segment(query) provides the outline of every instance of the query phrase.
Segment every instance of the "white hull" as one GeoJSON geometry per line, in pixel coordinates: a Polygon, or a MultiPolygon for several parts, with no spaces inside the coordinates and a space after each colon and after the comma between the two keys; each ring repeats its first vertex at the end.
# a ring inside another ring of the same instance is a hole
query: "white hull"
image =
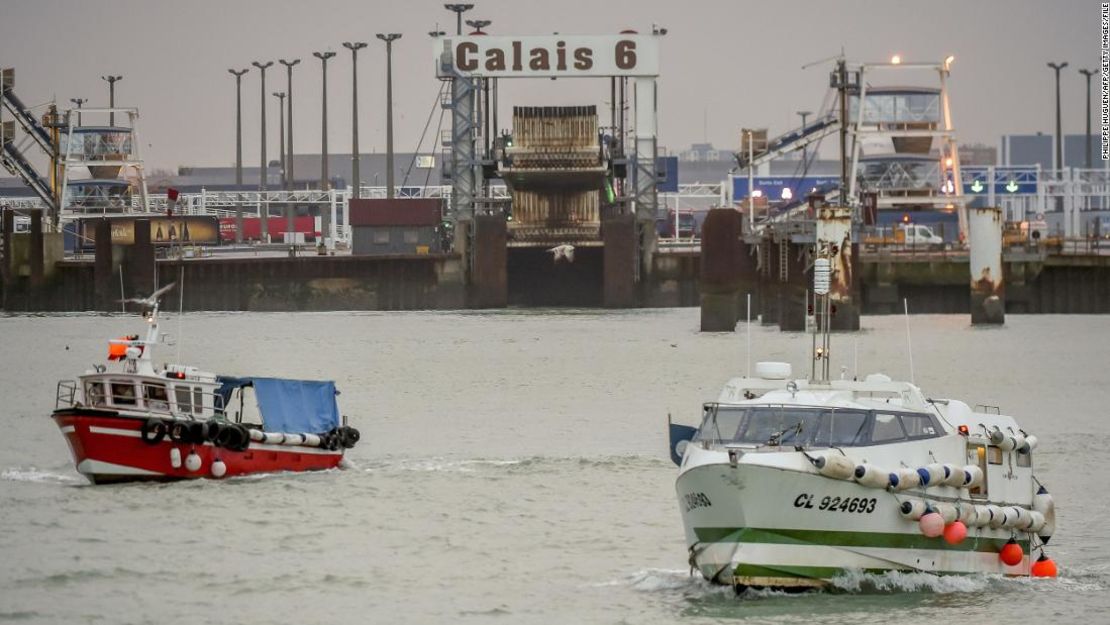
{"type": "Polygon", "coordinates": [[[832,577],[850,572],[920,571],[939,574],[987,573],[1013,575],[1029,575],[1029,535],[1018,531],[1016,536],[1026,554],[1020,564],[1008,567],[999,560],[998,551],[1013,533],[1009,529],[970,528],[966,539],[956,545],[921,535],[917,522],[903,518],[898,509],[902,500],[922,496],[922,492],[908,491],[898,492],[866,487],[852,481],[826,478],[815,472],[800,452],[750,454],[742,456],[736,466],[731,466],[724,450],[704,450],[690,444],[676,488],[692,562],[709,581],[748,586],[805,587],[825,585],[832,577]]]}

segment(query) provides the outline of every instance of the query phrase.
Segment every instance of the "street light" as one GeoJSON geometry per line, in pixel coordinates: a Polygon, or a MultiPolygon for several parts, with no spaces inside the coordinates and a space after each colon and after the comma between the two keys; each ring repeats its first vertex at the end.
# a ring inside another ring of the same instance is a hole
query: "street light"
{"type": "Polygon", "coordinates": [[[387,87],[386,91],[387,107],[386,170],[387,198],[391,199],[394,197],[393,140],[392,89],[392,67],[391,58],[392,42],[402,37],[400,33],[392,33],[386,34],[378,33],[376,37],[385,42],[387,55],[387,87]]]}
{"type": "Polygon", "coordinates": [[[282,185],[285,186],[286,180],[286,165],[285,142],[285,119],[283,114],[285,93],[279,91],[271,94],[279,100],[279,124],[280,146],[280,162],[282,185]]]}
{"type": "Polygon", "coordinates": [[[467,11],[473,8],[474,4],[462,3],[448,3],[443,6],[448,10],[456,13],[457,25],[457,35],[462,35],[462,14],[467,11]]]}
{"type": "MultiPolygon", "coordinates": [[[[234,76],[236,81],[236,185],[242,185],[242,153],[241,110],[241,77],[249,71],[249,69],[236,70],[228,68],[228,72],[234,76]]],[[[237,237],[241,237],[241,228],[237,232],[237,237]]]]}
{"type": "Polygon", "coordinates": [[[344,42],[343,46],[352,51],[352,176],[353,198],[360,198],[361,179],[360,174],[360,156],[358,138],[358,110],[357,61],[357,51],[368,46],[366,42],[344,42]]]}
{"type": "Polygon", "coordinates": [[[266,114],[265,97],[266,93],[265,82],[265,70],[273,64],[272,60],[264,63],[256,61],[251,64],[260,69],[261,77],[261,125],[260,184],[259,213],[261,225],[261,237],[264,242],[268,242],[269,232],[268,226],[269,206],[264,197],[267,186],[266,125],[266,114]]]}
{"type": "Polygon", "coordinates": [[[327,191],[330,187],[328,168],[327,121],[327,61],[336,55],[336,52],[327,51],[325,52],[314,52],[313,55],[322,61],[322,120],[321,177],[320,190],[327,191]]]}
{"type": "Polygon", "coordinates": [[[77,125],[81,127],[81,118],[80,109],[83,103],[87,101],[87,99],[81,98],[71,98],[70,101],[75,104],[78,110],[77,117],[78,121],[77,125]]]}
{"type": "Polygon", "coordinates": [[[1051,68],[1055,70],[1056,88],[1056,161],[1055,167],[1059,170],[1063,170],[1064,166],[1062,155],[1061,115],[1060,84],[1060,71],[1069,64],[1066,62],[1058,63],[1050,62],[1046,64],[1051,68]]]}
{"type": "MultiPolygon", "coordinates": [[[[121,75],[110,75],[100,77],[109,83],[110,97],[110,101],[109,105],[111,109],[115,107],[114,99],[114,85],[117,81],[122,80],[123,76],[121,75]]],[[[114,127],[114,111],[110,115],[109,125],[114,127]]]]}
{"type": "Polygon", "coordinates": [[[287,130],[288,136],[286,159],[286,170],[285,181],[287,190],[292,190],[295,183],[295,176],[293,160],[293,108],[292,85],[292,68],[300,62],[300,58],[289,61],[280,58],[278,62],[285,66],[287,70],[287,88],[286,92],[288,97],[286,114],[288,126],[287,130]]]}
{"type": "Polygon", "coordinates": [[[489,20],[466,20],[466,24],[476,30],[476,34],[486,34],[481,30],[493,23],[489,20]]]}
{"type": "Polygon", "coordinates": [[[1086,78],[1086,120],[1085,143],[1085,168],[1092,169],[1091,154],[1091,144],[1092,140],[1091,129],[1091,76],[1099,72],[1095,70],[1079,69],[1079,73],[1083,74],[1086,78]]]}

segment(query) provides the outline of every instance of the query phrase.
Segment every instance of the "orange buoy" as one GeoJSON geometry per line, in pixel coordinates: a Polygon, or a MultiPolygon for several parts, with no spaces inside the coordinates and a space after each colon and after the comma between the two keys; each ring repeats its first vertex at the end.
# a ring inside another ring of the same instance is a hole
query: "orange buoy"
{"type": "Polygon", "coordinates": [[[947,525],[944,529],[943,537],[946,542],[953,545],[961,543],[967,537],[967,526],[962,522],[957,520],[947,525]]]}
{"type": "Polygon", "coordinates": [[[1032,577],[1053,578],[1057,577],[1057,567],[1054,561],[1042,553],[1034,563],[1031,568],[1032,577]]]}
{"type": "Polygon", "coordinates": [[[1005,564],[1009,566],[1015,566],[1022,562],[1024,555],[1020,545],[1012,538],[1003,546],[999,553],[1000,560],[1005,564]]]}

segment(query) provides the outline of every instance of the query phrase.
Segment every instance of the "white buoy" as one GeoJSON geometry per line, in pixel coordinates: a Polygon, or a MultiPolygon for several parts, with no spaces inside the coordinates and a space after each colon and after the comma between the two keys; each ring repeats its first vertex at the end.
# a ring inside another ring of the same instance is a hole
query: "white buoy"
{"type": "Polygon", "coordinates": [[[182,463],[181,453],[179,449],[175,447],[170,449],[170,463],[172,468],[177,469],[181,467],[182,463]]]}
{"type": "Polygon", "coordinates": [[[212,476],[216,478],[221,478],[225,475],[227,470],[226,465],[222,460],[217,459],[212,463],[210,468],[212,476]]]}
{"type": "Polygon", "coordinates": [[[1054,501],[1052,497],[1042,485],[1033,497],[1033,509],[1042,515],[1044,519],[1042,526],[1036,533],[1041,538],[1043,542],[1047,543],[1054,532],[1055,526],[1055,512],[1054,501]]]}
{"type": "Polygon", "coordinates": [[[943,481],[944,485],[958,488],[964,486],[965,475],[961,467],[950,463],[943,464],[943,466],[945,473],[945,477],[943,481]]]}
{"type": "Polygon", "coordinates": [[[1005,437],[1005,433],[1000,430],[996,428],[990,432],[989,438],[990,444],[997,446],[1001,445],[1005,437]]]}
{"type": "Polygon", "coordinates": [[[285,439],[285,435],[283,433],[273,432],[269,432],[264,434],[263,442],[266,444],[275,445],[279,445],[283,443],[285,439]]]}
{"type": "Polygon", "coordinates": [[[958,520],[964,523],[966,526],[971,527],[976,525],[977,517],[977,506],[967,503],[960,503],[958,506],[958,520]]]}
{"type": "Polygon", "coordinates": [[[991,518],[991,512],[988,506],[984,505],[975,505],[975,514],[974,525],[977,527],[985,527],[989,525],[991,518]]]}
{"type": "Polygon", "coordinates": [[[1002,441],[998,445],[1004,452],[1008,452],[1012,451],[1016,448],[1017,444],[1017,440],[1015,436],[1011,435],[1004,435],[1002,441]]]}
{"type": "Polygon", "coordinates": [[[934,506],[943,519],[946,525],[957,520],[958,516],[958,511],[954,505],[947,503],[939,503],[934,506]]]}
{"type": "Polygon", "coordinates": [[[315,434],[304,434],[304,444],[311,447],[319,447],[321,443],[321,437],[315,434]]]}
{"type": "Polygon", "coordinates": [[[1021,509],[1015,506],[1007,506],[1003,508],[1003,516],[1002,527],[1009,528],[1017,528],[1021,517],[1021,509]]]}
{"type": "Polygon", "coordinates": [[[266,433],[261,430],[252,428],[248,430],[251,441],[256,442],[263,442],[266,438],[266,433]]]}
{"type": "Polygon", "coordinates": [[[288,446],[296,446],[304,444],[304,438],[305,438],[303,434],[290,434],[286,433],[284,437],[282,444],[288,446]]]}
{"type": "Polygon", "coordinates": [[[854,478],[860,485],[873,488],[885,488],[890,484],[888,471],[878,468],[873,465],[864,463],[856,466],[854,474],[854,478]]]}
{"type": "Polygon", "coordinates": [[[1018,452],[1023,454],[1027,454],[1036,448],[1038,441],[1037,437],[1034,435],[1030,435],[1025,437],[1023,445],[1018,447],[1018,452]]]}
{"type": "Polygon", "coordinates": [[[990,514],[989,527],[996,529],[1001,528],[1005,522],[1005,516],[1004,511],[1000,506],[994,505],[988,505],[987,507],[990,514]]]}
{"type": "Polygon", "coordinates": [[[919,520],[927,511],[927,504],[921,500],[904,500],[899,507],[899,512],[904,518],[915,521],[919,520]]]}
{"type": "Polygon", "coordinates": [[[1031,520],[1029,526],[1025,529],[1032,533],[1037,533],[1041,531],[1045,524],[1045,518],[1043,514],[1035,510],[1030,511],[1031,520]]]}
{"type": "Polygon", "coordinates": [[[918,472],[921,477],[922,486],[933,487],[940,485],[945,478],[943,465],[938,463],[934,463],[918,469],[918,472]]]}
{"type": "Polygon", "coordinates": [[[973,488],[981,485],[983,478],[983,470],[977,465],[966,465],[963,469],[964,473],[965,473],[964,486],[968,488],[973,488]]]}
{"type": "Polygon", "coordinates": [[[185,468],[192,473],[198,471],[201,467],[202,462],[200,456],[194,451],[188,454],[185,460],[185,468]]]}
{"type": "Polygon", "coordinates": [[[907,490],[920,486],[920,477],[916,470],[907,468],[900,468],[891,474],[891,486],[897,490],[907,490]]]}
{"type": "Polygon", "coordinates": [[[817,456],[814,460],[814,465],[820,474],[826,477],[835,479],[848,480],[853,479],[855,472],[855,465],[843,455],[836,453],[828,453],[817,456]]]}

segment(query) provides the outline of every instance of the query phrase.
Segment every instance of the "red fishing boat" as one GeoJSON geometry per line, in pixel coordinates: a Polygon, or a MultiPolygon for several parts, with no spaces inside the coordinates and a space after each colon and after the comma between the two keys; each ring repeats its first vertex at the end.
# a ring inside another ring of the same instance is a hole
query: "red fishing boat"
{"type": "Polygon", "coordinates": [[[202,478],[220,478],[263,472],[322,470],[338,467],[346,451],[358,442],[359,434],[339,413],[334,382],[256,377],[221,376],[180,364],[153,365],[152,353],[161,339],[158,322],[159,298],[173,287],[171,283],[148,298],[128,300],[141,306],[148,328],[145,339],[133,334],[109,341],[108,361],[74,380],[61,380],[57,387],[56,406],[52,416],[68,443],[78,471],[95,484],[145,480],[161,481],[202,478]]]}

